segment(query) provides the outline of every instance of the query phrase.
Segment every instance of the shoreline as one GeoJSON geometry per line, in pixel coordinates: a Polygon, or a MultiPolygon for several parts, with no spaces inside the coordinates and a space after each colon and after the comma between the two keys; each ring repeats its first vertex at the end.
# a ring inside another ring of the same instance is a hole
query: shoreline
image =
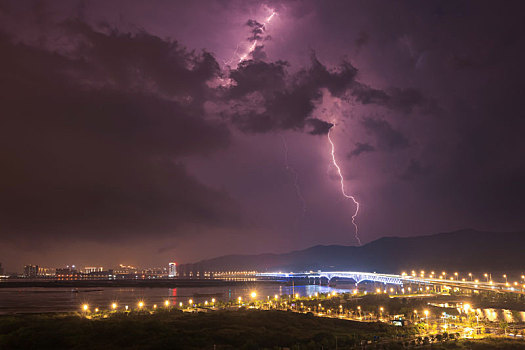
{"type": "Polygon", "coordinates": [[[29,288],[33,287],[44,288],[61,288],[66,287],[77,288],[116,287],[134,287],[159,288],[182,287],[202,287],[225,286],[231,286],[244,285],[248,283],[261,284],[259,283],[270,284],[282,284],[282,282],[276,281],[231,281],[216,279],[163,279],[149,280],[138,279],[134,280],[84,280],[64,281],[60,280],[22,281],[18,280],[14,281],[4,281],[0,282],[0,289],[9,288],[29,288]]]}

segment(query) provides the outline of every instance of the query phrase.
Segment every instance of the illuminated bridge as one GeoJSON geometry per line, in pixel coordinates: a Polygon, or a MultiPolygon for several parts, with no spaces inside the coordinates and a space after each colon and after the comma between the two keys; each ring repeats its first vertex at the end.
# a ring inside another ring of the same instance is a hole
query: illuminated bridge
{"type": "Polygon", "coordinates": [[[294,278],[326,278],[329,282],[334,278],[352,279],[357,283],[364,281],[381,282],[379,283],[402,285],[403,281],[402,276],[386,274],[382,274],[362,272],[349,272],[345,271],[327,272],[322,272],[301,273],[261,273],[257,274],[258,277],[269,278],[291,279],[294,278]]]}
{"type": "Polygon", "coordinates": [[[363,272],[341,271],[320,271],[312,272],[294,273],[257,273],[256,276],[262,279],[278,279],[282,280],[305,279],[317,279],[326,278],[330,284],[334,278],[346,279],[353,280],[358,284],[365,281],[394,285],[415,284],[420,284],[438,286],[448,288],[458,288],[474,290],[479,290],[510,293],[525,294],[525,285],[513,286],[507,283],[501,283],[490,281],[485,282],[479,281],[452,280],[431,278],[412,276],[406,274],[402,275],[363,272]]]}

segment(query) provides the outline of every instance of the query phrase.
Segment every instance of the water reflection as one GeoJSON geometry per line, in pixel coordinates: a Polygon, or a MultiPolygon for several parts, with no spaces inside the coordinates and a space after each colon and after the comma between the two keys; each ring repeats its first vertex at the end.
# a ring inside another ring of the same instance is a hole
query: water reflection
{"type": "Polygon", "coordinates": [[[515,311],[504,309],[496,309],[492,308],[484,309],[479,309],[479,308],[475,310],[477,317],[488,319],[488,321],[495,322],[504,321],[508,323],[517,322],[525,322],[525,311],[515,311]]]}
{"type": "Polygon", "coordinates": [[[171,305],[177,305],[181,302],[185,304],[191,299],[197,304],[213,298],[219,301],[227,301],[236,299],[240,296],[244,300],[248,300],[252,292],[256,290],[258,298],[273,298],[274,294],[283,295],[298,294],[302,296],[313,296],[317,293],[338,293],[349,292],[349,289],[315,285],[297,286],[249,283],[241,286],[203,287],[153,288],[10,288],[0,289],[0,313],[62,312],[67,311],[77,311],[83,303],[104,309],[109,309],[114,302],[123,308],[126,304],[131,308],[135,307],[139,301],[144,301],[147,307],[154,304],[163,305],[167,299],[171,305]]]}

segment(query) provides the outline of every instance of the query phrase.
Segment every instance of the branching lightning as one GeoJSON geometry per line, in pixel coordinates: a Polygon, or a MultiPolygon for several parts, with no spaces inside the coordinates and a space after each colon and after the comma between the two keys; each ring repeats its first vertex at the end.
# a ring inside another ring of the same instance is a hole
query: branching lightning
{"type": "Polygon", "coordinates": [[[361,239],[360,241],[358,226],[355,220],[358,214],[360,205],[353,195],[347,194],[345,190],[344,179],[342,172],[337,162],[335,155],[335,145],[330,135],[333,127],[329,129],[327,134],[329,142],[331,146],[331,151],[332,163],[336,169],[340,179],[340,183],[341,191],[344,197],[352,200],[355,205],[355,210],[352,216],[352,223],[355,228],[355,237],[359,245],[361,245],[361,239]]]}
{"type": "MultiPolygon", "coordinates": [[[[246,60],[249,55],[254,51],[257,46],[258,42],[258,39],[254,39],[247,52],[240,56],[238,64],[239,63],[246,60]]],[[[272,19],[276,14],[276,13],[273,9],[271,13],[261,24],[260,31],[262,33],[266,31],[266,27],[270,22],[272,19]]]]}
{"type": "Polygon", "coordinates": [[[291,174],[296,192],[296,194],[301,203],[302,213],[301,218],[304,218],[307,210],[306,202],[301,190],[299,183],[299,177],[297,171],[291,166],[289,162],[288,149],[288,145],[284,136],[280,135],[283,145],[285,153],[285,169],[291,174]]]}
{"type": "MultiPolygon", "coordinates": [[[[340,180],[340,184],[341,192],[346,199],[351,199],[355,206],[355,210],[352,215],[352,223],[355,229],[355,238],[358,244],[361,245],[361,240],[359,236],[359,231],[356,219],[359,212],[360,204],[353,195],[347,194],[341,169],[337,162],[335,154],[335,144],[330,136],[333,126],[328,131],[327,135],[331,148],[332,163],[336,169],[340,180]]],[[[238,64],[239,64],[248,59],[249,56],[255,51],[260,40],[264,40],[262,36],[266,31],[266,27],[277,13],[272,9],[270,15],[262,22],[255,22],[252,29],[253,37],[250,38],[251,43],[246,52],[239,56],[238,64]]],[[[286,140],[283,135],[280,135],[283,145],[285,153],[285,169],[291,174],[298,199],[300,200],[302,209],[302,214],[301,218],[304,218],[307,209],[306,202],[303,196],[299,183],[299,179],[297,171],[290,165],[288,155],[288,146],[286,140]]],[[[239,50],[239,45],[237,45],[234,54],[234,56],[238,54],[239,50]]],[[[233,60],[229,60],[228,65],[233,60]]]]}

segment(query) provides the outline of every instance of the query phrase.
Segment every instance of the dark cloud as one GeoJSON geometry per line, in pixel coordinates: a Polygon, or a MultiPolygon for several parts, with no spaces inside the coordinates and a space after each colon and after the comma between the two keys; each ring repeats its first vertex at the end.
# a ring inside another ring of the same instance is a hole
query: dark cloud
{"type": "Polygon", "coordinates": [[[372,152],[376,151],[375,147],[367,143],[363,143],[357,142],[355,144],[355,148],[349,153],[348,157],[350,158],[358,156],[363,153],[372,152]]]}
{"type": "Polygon", "coordinates": [[[376,89],[360,83],[356,83],[350,92],[350,95],[356,99],[356,101],[365,105],[376,105],[383,106],[390,110],[401,112],[405,114],[411,114],[415,109],[419,109],[422,113],[436,113],[440,111],[440,108],[434,100],[426,97],[418,90],[413,88],[392,88],[385,90],[376,89]]]}
{"type": "Polygon", "coordinates": [[[254,49],[251,54],[251,57],[256,61],[262,61],[267,59],[267,55],[265,51],[264,50],[264,45],[257,45],[254,49]]]}
{"type": "Polygon", "coordinates": [[[261,23],[256,20],[251,19],[249,20],[248,20],[246,24],[250,29],[251,35],[247,40],[250,42],[259,41],[265,39],[264,32],[265,32],[265,28],[264,24],[261,23]]]}
{"type": "Polygon", "coordinates": [[[420,161],[416,159],[410,159],[410,160],[409,164],[405,170],[401,175],[401,179],[408,181],[412,181],[420,176],[425,175],[431,170],[427,167],[422,165],[420,161]]]}
{"type": "Polygon", "coordinates": [[[280,61],[268,63],[261,61],[243,61],[235,70],[231,71],[229,76],[234,83],[227,92],[226,99],[232,99],[236,100],[255,92],[262,94],[269,98],[277,91],[285,91],[287,82],[287,75],[286,68],[288,64],[284,61],[280,61]]]}
{"type": "Polygon", "coordinates": [[[311,119],[311,115],[321,96],[321,89],[326,89],[334,96],[341,96],[355,84],[357,69],[347,62],[345,62],[330,71],[313,54],[310,67],[301,70],[294,74],[289,74],[286,69],[287,63],[282,61],[272,62],[257,61],[253,60],[243,62],[234,70],[230,74],[233,83],[226,96],[232,107],[229,116],[233,122],[243,130],[249,132],[267,132],[281,129],[302,130],[307,125],[315,128],[310,132],[315,134],[328,132],[329,124],[316,119],[311,119]]]}
{"type": "Polygon", "coordinates": [[[369,43],[369,35],[368,33],[364,31],[360,31],[357,38],[355,39],[354,43],[358,51],[369,43]]]}
{"type": "Polygon", "coordinates": [[[408,139],[399,131],[394,129],[386,120],[369,117],[364,117],[362,120],[362,124],[369,133],[373,134],[376,140],[377,145],[382,149],[388,151],[392,151],[407,148],[410,144],[408,139]]]}
{"type": "Polygon", "coordinates": [[[354,84],[354,87],[351,92],[351,96],[352,96],[360,103],[364,105],[372,104],[385,105],[390,98],[387,93],[381,90],[372,88],[364,84],[354,84]]]}
{"type": "Polygon", "coordinates": [[[415,108],[419,108],[424,113],[439,112],[440,108],[435,101],[424,96],[419,90],[412,88],[391,88],[389,91],[389,97],[386,101],[386,106],[393,110],[396,110],[406,114],[412,113],[415,108]]]}
{"type": "Polygon", "coordinates": [[[135,33],[122,33],[109,27],[104,31],[97,31],[85,23],[77,21],[69,21],[61,26],[68,36],[69,44],[73,45],[68,54],[84,65],[83,70],[76,70],[74,74],[80,74],[76,78],[88,84],[103,84],[120,89],[140,91],[184,98],[195,105],[202,103],[208,89],[206,83],[219,74],[220,68],[214,57],[208,51],[197,54],[190,52],[175,41],[165,40],[142,31],[135,33]]]}
{"type": "Polygon", "coordinates": [[[312,129],[308,131],[309,134],[314,135],[324,135],[328,133],[330,129],[334,126],[332,123],[330,123],[320,120],[316,118],[310,118],[306,120],[306,122],[312,129]]]}
{"type": "Polygon", "coordinates": [[[36,240],[35,231],[42,239],[52,236],[66,239],[73,231],[75,239],[81,236],[94,240],[122,238],[133,239],[147,233],[153,235],[181,234],[180,228],[192,224],[230,227],[240,223],[238,206],[226,193],[204,186],[189,175],[177,159],[182,156],[208,154],[229,144],[229,132],[223,124],[206,120],[202,114],[202,106],[194,100],[207,94],[206,81],[215,75],[216,62],[207,52],[199,55],[188,52],[175,42],[167,42],[147,34],[127,35],[114,31],[98,32],[83,24],[74,23],[67,26],[71,34],[67,55],[22,43],[14,44],[4,35],[0,36],[1,64],[0,82],[2,118],[0,122],[0,160],[7,168],[0,176],[0,236],[4,239],[13,239],[29,234],[36,240]],[[187,103],[186,96],[195,98],[187,103]]]}

